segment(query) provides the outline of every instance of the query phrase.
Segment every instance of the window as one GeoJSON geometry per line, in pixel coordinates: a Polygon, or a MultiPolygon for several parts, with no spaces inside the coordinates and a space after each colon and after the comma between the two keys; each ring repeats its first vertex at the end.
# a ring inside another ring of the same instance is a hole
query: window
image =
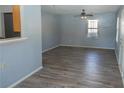
{"type": "Polygon", "coordinates": [[[88,20],[88,37],[97,37],[98,35],[98,20],[88,20]]]}

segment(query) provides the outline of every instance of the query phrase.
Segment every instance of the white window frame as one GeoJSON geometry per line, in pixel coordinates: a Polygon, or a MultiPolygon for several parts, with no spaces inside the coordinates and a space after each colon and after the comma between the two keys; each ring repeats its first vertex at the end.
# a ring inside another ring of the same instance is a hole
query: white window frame
{"type": "Polygon", "coordinates": [[[87,37],[89,38],[93,37],[97,38],[98,36],[98,20],[88,20],[88,28],[87,37]]]}

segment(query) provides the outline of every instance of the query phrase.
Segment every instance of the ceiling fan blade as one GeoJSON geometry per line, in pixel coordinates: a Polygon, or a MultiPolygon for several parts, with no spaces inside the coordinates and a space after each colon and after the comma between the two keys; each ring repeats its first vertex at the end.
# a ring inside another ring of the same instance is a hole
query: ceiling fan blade
{"type": "Polygon", "coordinates": [[[80,17],[82,15],[76,15],[73,17],[80,17]]]}
{"type": "Polygon", "coordinates": [[[86,16],[94,16],[91,14],[86,14],[86,16]]]}

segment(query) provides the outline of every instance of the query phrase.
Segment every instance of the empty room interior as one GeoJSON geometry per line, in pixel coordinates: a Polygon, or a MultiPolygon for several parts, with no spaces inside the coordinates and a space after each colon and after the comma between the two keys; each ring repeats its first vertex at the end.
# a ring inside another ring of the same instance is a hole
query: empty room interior
{"type": "Polygon", "coordinates": [[[36,6],[30,5],[4,5],[0,5],[0,87],[5,88],[9,87],[10,88],[123,88],[124,82],[124,6],[120,5],[34,5],[36,6]]]}

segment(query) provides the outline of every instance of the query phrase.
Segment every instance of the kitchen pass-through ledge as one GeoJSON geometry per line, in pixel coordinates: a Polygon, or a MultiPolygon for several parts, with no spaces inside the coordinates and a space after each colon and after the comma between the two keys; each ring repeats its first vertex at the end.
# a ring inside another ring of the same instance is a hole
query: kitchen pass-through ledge
{"type": "Polygon", "coordinates": [[[14,38],[12,38],[0,39],[0,45],[5,44],[14,43],[27,40],[29,38],[25,37],[17,37],[19,38],[16,37],[14,38]]]}

